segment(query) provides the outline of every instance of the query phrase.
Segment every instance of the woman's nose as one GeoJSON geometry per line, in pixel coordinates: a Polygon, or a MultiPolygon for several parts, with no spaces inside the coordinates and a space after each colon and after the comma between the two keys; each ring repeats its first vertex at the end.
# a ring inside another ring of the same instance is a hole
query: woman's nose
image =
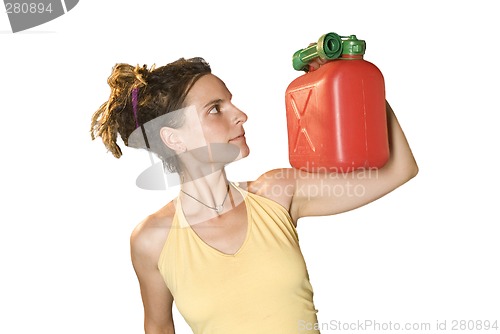
{"type": "Polygon", "coordinates": [[[236,107],[234,107],[235,111],[235,117],[234,115],[235,123],[244,123],[247,121],[248,117],[245,113],[236,107]]]}

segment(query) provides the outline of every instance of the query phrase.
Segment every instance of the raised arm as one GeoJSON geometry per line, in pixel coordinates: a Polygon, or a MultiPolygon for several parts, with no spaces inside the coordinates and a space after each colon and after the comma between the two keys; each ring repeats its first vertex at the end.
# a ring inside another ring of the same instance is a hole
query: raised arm
{"type": "Polygon", "coordinates": [[[390,105],[386,103],[390,150],[390,159],[382,168],[374,170],[359,170],[346,174],[332,174],[312,175],[306,172],[294,173],[293,181],[295,185],[293,197],[290,206],[290,212],[295,222],[302,217],[310,216],[331,215],[351,210],[371,202],[385,195],[417,175],[418,167],[405,136],[395,115],[390,105]]]}
{"type": "Polygon", "coordinates": [[[386,105],[389,136],[390,152],[390,159],[382,168],[375,170],[358,170],[351,173],[310,173],[293,169],[280,169],[267,172],[252,184],[253,191],[274,200],[287,207],[295,224],[300,217],[332,215],[354,209],[369,203],[385,195],[417,175],[418,168],[405,136],[395,115],[388,102],[386,105]]]}
{"type": "Polygon", "coordinates": [[[158,237],[159,233],[155,233],[153,228],[148,227],[150,222],[146,220],[135,229],[131,236],[131,254],[133,266],[139,281],[142,299],[144,307],[144,322],[145,334],[175,334],[172,313],[173,298],[162,277],[157,266],[158,256],[161,251],[162,239],[158,237]]]}

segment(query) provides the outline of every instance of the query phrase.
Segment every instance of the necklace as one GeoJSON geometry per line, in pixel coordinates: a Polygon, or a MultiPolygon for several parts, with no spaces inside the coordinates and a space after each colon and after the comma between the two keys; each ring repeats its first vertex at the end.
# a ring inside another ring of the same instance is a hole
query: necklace
{"type": "Polygon", "coordinates": [[[187,193],[181,189],[181,192],[198,202],[203,205],[215,211],[216,211],[217,214],[219,214],[223,211],[224,205],[229,193],[229,183],[227,186],[227,191],[223,201],[220,205],[216,205],[215,207],[210,206],[202,202],[196,198],[187,193]]]}

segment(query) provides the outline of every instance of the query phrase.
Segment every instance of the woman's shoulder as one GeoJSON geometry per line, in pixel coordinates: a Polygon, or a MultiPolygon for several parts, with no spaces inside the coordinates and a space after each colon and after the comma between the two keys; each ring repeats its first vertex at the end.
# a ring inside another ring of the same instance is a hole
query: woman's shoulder
{"type": "Polygon", "coordinates": [[[290,168],[282,168],[278,169],[274,169],[266,172],[261,175],[255,180],[246,182],[246,190],[251,193],[267,198],[279,203],[286,208],[290,208],[291,201],[293,197],[295,188],[294,189],[295,184],[293,180],[294,174],[293,176],[294,170],[290,168]]]}
{"type": "Polygon", "coordinates": [[[175,213],[175,205],[173,200],[156,212],[149,215],[136,226],[132,232],[130,239],[132,253],[141,256],[153,256],[156,258],[160,254],[171,227],[175,213]]]}
{"type": "Polygon", "coordinates": [[[279,194],[284,192],[286,188],[293,184],[295,170],[291,168],[282,168],[270,170],[262,174],[255,180],[246,182],[247,186],[249,192],[267,197],[270,194],[274,193],[279,194]]]}

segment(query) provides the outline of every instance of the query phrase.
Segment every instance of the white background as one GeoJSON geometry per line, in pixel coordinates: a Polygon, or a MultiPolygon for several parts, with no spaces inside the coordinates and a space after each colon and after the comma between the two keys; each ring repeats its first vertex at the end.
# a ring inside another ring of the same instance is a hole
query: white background
{"type": "MultiPolygon", "coordinates": [[[[135,187],[135,177],[149,165],[147,152],[125,148],[122,159],[115,159],[99,141],[90,141],[90,115],[109,97],[107,79],[115,62],[163,65],[180,57],[202,56],[209,61],[215,74],[221,77],[232,91],[235,103],[250,116],[245,128],[251,155],[227,168],[231,180],[251,180],[271,168],[288,167],[284,93],[288,84],[300,74],[291,68],[291,55],[330,30],[341,35],[355,34],[368,43],[365,58],[378,66],[386,78],[387,97],[404,129],[420,168],[420,175],[382,199],[354,211],[330,217],[302,219],[299,224],[299,235],[314,290],[319,322],[371,320],[381,323],[412,323],[446,321],[449,330],[453,320],[498,320],[500,325],[499,223],[498,136],[500,58],[498,13],[493,1],[246,1],[81,1],[74,9],[58,19],[20,33],[12,34],[6,13],[0,13],[0,135],[1,151],[0,268],[0,333],[72,333],[142,333],[143,314],[137,281],[129,259],[129,236],[135,224],[170,200],[178,190],[146,191],[135,187]]],[[[177,333],[190,333],[182,318],[176,313],[177,333]]]]}

